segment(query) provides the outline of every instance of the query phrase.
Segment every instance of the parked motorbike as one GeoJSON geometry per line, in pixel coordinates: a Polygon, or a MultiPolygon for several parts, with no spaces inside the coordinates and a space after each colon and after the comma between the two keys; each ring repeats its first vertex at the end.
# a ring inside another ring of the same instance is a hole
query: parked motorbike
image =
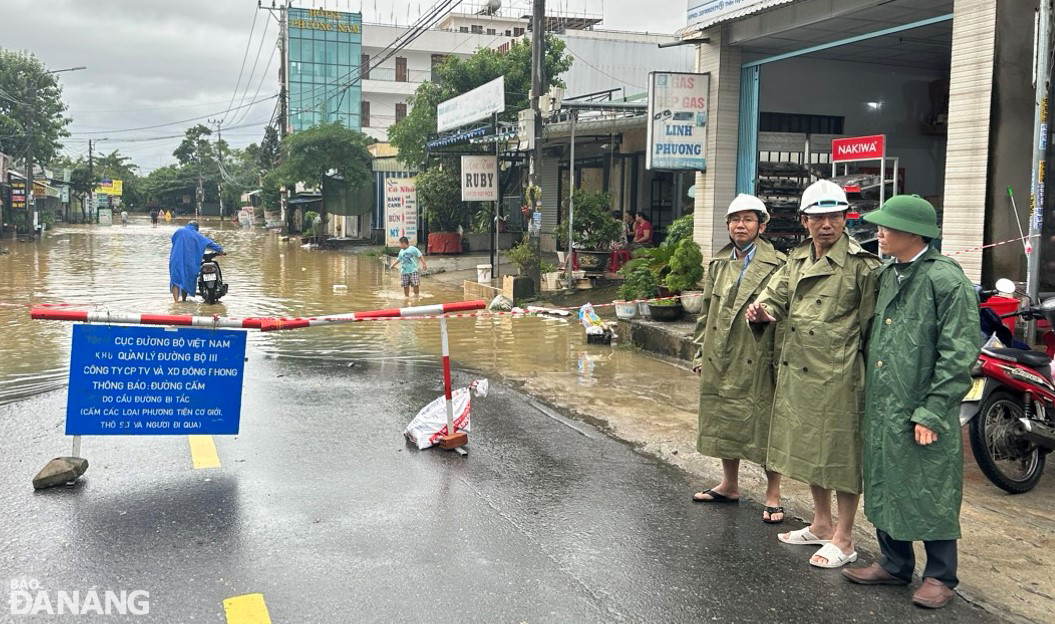
{"type": "MultiPolygon", "coordinates": [[[[997,315],[987,308],[982,309],[982,331],[989,335],[971,372],[973,378],[972,387],[962,401],[960,419],[962,427],[969,425],[969,441],[979,467],[989,480],[1008,493],[1023,493],[1033,489],[1042,477],[1047,455],[1055,448],[1055,386],[1052,379],[1052,355],[1032,350],[1022,343],[1015,349],[1011,331],[999,323],[1000,319],[1018,317],[1034,320],[1044,320],[1055,326],[1055,297],[1044,300],[1039,306],[1031,305],[1013,312],[997,315]]],[[[1014,292],[1014,284],[1001,279],[997,284],[999,292],[1014,292]]],[[[983,302],[989,293],[982,292],[983,302]]]]}
{"type": "Polygon", "coordinates": [[[206,304],[215,304],[228,293],[228,284],[224,283],[220,266],[215,257],[226,254],[213,251],[206,251],[203,257],[197,279],[198,294],[204,299],[206,304]]]}

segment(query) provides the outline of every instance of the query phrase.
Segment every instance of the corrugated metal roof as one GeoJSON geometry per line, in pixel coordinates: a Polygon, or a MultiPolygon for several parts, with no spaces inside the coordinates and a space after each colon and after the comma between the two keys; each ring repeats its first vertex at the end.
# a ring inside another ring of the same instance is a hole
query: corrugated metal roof
{"type": "MultiPolygon", "coordinates": [[[[605,119],[585,120],[578,121],[576,125],[576,133],[581,136],[597,133],[607,134],[620,132],[647,127],[647,115],[639,115],[605,119]]],[[[571,121],[566,121],[544,125],[543,136],[547,139],[571,136],[571,121]]]]}
{"type": "Polygon", "coordinates": [[[374,158],[372,162],[372,170],[376,172],[409,172],[412,170],[394,158],[374,158]]]}
{"type": "MultiPolygon", "coordinates": [[[[796,0],[759,0],[757,3],[747,7],[690,25],[678,32],[682,36],[709,28],[720,23],[737,19],[751,15],[778,6],[791,3],[796,0]]],[[[710,3],[699,1],[698,6],[710,3]]],[[[725,0],[727,4],[732,4],[727,0],[725,0]]]]}

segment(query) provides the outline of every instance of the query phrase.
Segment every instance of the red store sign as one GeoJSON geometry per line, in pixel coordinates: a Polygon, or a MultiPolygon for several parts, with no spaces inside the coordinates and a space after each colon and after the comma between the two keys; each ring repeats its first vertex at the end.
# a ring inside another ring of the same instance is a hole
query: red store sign
{"type": "Polygon", "coordinates": [[[885,135],[873,135],[859,137],[832,139],[832,161],[837,163],[867,160],[877,160],[885,157],[885,135]]]}

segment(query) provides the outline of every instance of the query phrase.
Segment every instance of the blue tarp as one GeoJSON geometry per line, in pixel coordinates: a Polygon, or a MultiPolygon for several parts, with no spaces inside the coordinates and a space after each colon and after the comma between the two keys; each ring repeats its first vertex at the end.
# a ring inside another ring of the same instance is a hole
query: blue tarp
{"type": "Polygon", "coordinates": [[[196,281],[202,258],[207,247],[221,253],[224,251],[220,245],[201,234],[191,226],[184,226],[176,230],[172,236],[172,248],[170,254],[170,287],[179,286],[181,290],[193,296],[196,292],[196,281]]]}

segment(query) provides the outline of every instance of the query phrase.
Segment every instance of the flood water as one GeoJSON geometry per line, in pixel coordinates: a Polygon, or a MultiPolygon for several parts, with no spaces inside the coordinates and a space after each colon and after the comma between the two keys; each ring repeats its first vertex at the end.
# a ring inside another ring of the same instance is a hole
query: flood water
{"type": "MultiPolygon", "coordinates": [[[[228,224],[204,221],[202,230],[223,245],[228,254],[220,260],[230,291],[221,304],[208,306],[198,302],[173,303],[167,289],[170,238],[176,224],[152,227],[147,219],[133,218],[128,226],[58,226],[36,243],[1,241],[8,254],[0,255],[0,404],[64,386],[67,380],[72,323],[30,320],[29,308],[36,303],[71,304],[76,308],[122,312],[235,316],[312,316],[462,300],[461,288],[429,277],[422,280],[422,298],[407,303],[400,287],[398,269],[388,271],[378,257],[360,253],[309,250],[259,229],[247,230],[228,224]],[[348,289],[335,292],[334,285],[344,285],[348,289]]],[[[530,379],[544,374],[557,384],[567,383],[567,392],[599,397],[610,387],[664,403],[668,400],[694,408],[696,388],[693,378],[682,370],[629,349],[585,345],[582,330],[569,320],[499,317],[449,320],[451,354],[456,366],[500,373],[514,379],[530,379]]],[[[271,333],[249,332],[250,366],[254,357],[321,360],[342,367],[354,362],[405,360],[438,367],[439,323],[435,320],[373,322],[271,333]]]]}

